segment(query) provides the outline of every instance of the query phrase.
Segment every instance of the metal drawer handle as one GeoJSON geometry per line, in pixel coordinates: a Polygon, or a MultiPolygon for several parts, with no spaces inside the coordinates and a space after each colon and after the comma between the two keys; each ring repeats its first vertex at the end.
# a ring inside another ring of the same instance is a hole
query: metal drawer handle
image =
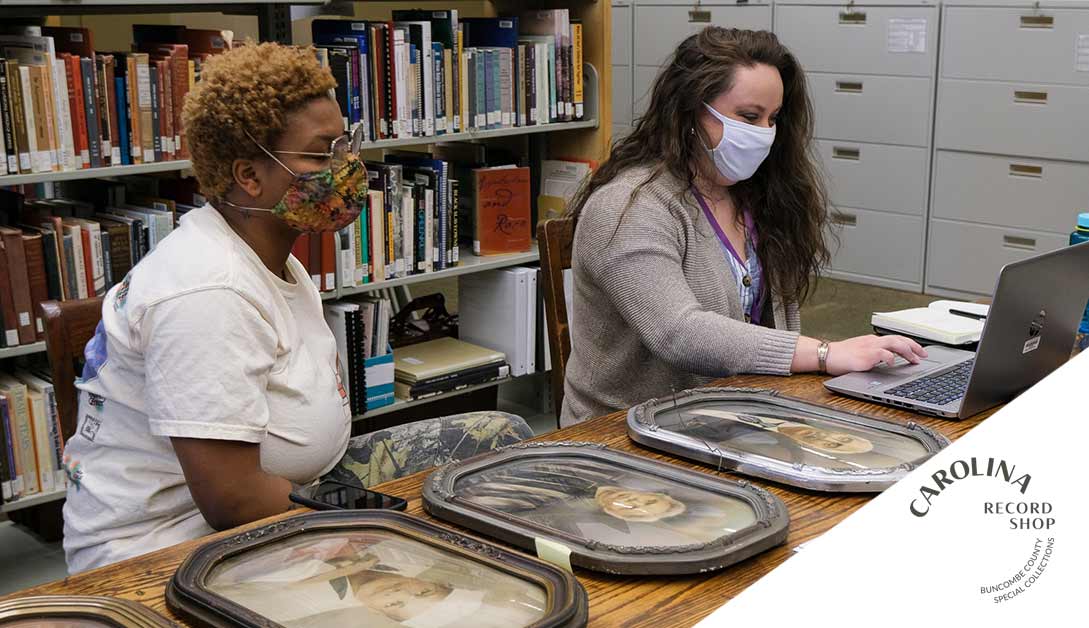
{"type": "Polygon", "coordinates": [[[1039,92],[1020,90],[1015,90],[1014,95],[1014,101],[1019,103],[1047,105],[1048,96],[1047,92],[1039,92]]]}
{"type": "Polygon", "coordinates": [[[866,13],[857,11],[846,11],[839,13],[839,23],[842,25],[866,25],[866,13]]]}
{"type": "Polygon", "coordinates": [[[844,226],[857,226],[858,219],[856,215],[839,212],[831,212],[830,217],[830,221],[834,224],[844,226]]]}
{"type": "Polygon", "coordinates": [[[860,81],[837,81],[835,91],[845,93],[862,93],[863,89],[863,83],[860,81]]]}
{"type": "Polygon", "coordinates": [[[1037,166],[1024,164],[1009,164],[1009,175],[1014,176],[1039,179],[1042,178],[1043,169],[1041,166],[1037,166]]]}
{"type": "Polygon", "coordinates": [[[1028,16],[1020,16],[1020,28],[1043,29],[1053,29],[1054,25],[1054,16],[1038,15],[1032,15],[1028,16]]]}
{"type": "Polygon", "coordinates": [[[1003,246],[1007,248],[1011,248],[1031,251],[1035,251],[1036,247],[1036,240],[1037,239],[1017,236],[1005,235],[1003,237],[1003,246]]]}
{"type": "Polygon", "coordinates": [[[860,148],[838,147],[833,147],[833,158],[837,159],[857,161],[860,160],[860,148]]]}
{"type": "Polygon", "coordinates": [[[711,23],[711,12],[707,10],[693,9],[688,12],[690,23],[711,23]]]}

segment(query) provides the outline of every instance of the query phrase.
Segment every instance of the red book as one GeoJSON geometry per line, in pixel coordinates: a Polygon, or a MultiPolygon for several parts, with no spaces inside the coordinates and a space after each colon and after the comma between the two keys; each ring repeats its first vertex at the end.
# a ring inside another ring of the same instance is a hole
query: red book
{"type": "Polygon", "coordinates": [[[515,168],[482,168],[472,170],[475,202],[474,209],[474,252],[477,256],[530,251],[532,237],[530,209],[530,172],[528,167],[515,168]]]}
{"type": "Polygon", "coordinates": [[[303,233],[296,240],[292,248],[292,254],[302,265],[307,271],[309,274],[309,259],[310,237],[308,233],[303,233]]]}
{"type": "MultiPolygon", "coordinates": [[[[33,320],[33,309],[31,301],[31,294],[21,230],[3,227],[0,230],[0,242],[2,246],[8,272],[8,280],[11,292],[3,295],[3,300],[7,302],[9,293],[15,316],[14,324],[17,334],[14,343],[10,337],[6,338],[8,344],[25,344],[33,343],[37,337],[33,320]]],[[[5,311],[5,334],[13,328],[7,320],[9,312],[5,311]]]]}
{"type": "Polygon", "coordinates": [[[321,258],[320,266],[322,291],[334,290],[336,286],[335,281],[336,265],[335,267],[336,247],[336,234],[333,232],[324,232],[320,234],[321,238],[321,258]]]}
{"type": "Polygon", "coordinates": [[[77,158],[77,162],[80,168],[90,168],[89,147],[86,120],[83,110],[84,103],[83,96],[81,70],[78,57],[75,57],[68,53],[60,53],[59,56],[65,64],[66,76],[74,147],[77,158]]]}
{"type": "Polygon", "coordinates": [[[93,265],[93,257],[90,232],[81,227],[80,232],[82,239],[83,253],[88,292],[88,299],[97,296],[95,288],[93,265]]]}
{"type": "Polygon", "coordinates": [[[44,301],[49,300],[43,243],[42,235],[35,233],[24,233],[22,235],[30,290],[32,313],[34,319],[36,331],[36,337],[39,341],[44,339],[44,323],[41,317],[40,304],[44,301]]]}

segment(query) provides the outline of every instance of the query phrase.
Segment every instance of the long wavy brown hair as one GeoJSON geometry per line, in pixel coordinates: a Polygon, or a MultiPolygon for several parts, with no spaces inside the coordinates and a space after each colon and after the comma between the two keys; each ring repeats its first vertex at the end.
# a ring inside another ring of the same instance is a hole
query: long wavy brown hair
{"type": "Polygon", "coordinates": [[[758,255],[771,289],[785,301],[803,301],[811,288],[811,280],[830,259],[825,237],[827,192],[810,152],[814,117],[803,70],[788,49],[770,32],[732,29],[710,26],[684,40],[657,76],[645,114],[636,121],[634,129],[614,144],[608,158],[579,189],[571,204],[571,215],[579,216],[591,194],[631,167],[649,166],[652,174],[637,187],[628,203],[633,202],[642,187],[666,173],[692,187],[707,157],[708,140],[697,121],[704,105],[732,87],[736,67],[765,64],[778,69],[784,86],[783,106],[776,122],[776,137],[769,156],[752,178],[729,187],[736,206],[751,210],[759,237],[758,255]]]}

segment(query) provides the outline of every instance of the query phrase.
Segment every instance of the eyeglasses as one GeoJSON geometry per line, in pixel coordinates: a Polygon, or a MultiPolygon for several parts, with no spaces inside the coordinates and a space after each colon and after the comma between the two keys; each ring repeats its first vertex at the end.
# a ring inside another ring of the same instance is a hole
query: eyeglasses
{"type": "Polygon", "coordinates": [[[274,154],[291,155],[316,158],[327,160],[322,166],[323,168],[327,166],[334,172],[338,171],[348,160],[350,155],[358,155],[362,143],[363,133],[363,126],[358,126],[352,134],[344,134],[331,141],[329,152],[288,151],[282,150],[268,151],[247,132],[246,132],[255,143],[287,170],[293,174],[297,174],[290,168],[278,160],[274,154]]]}

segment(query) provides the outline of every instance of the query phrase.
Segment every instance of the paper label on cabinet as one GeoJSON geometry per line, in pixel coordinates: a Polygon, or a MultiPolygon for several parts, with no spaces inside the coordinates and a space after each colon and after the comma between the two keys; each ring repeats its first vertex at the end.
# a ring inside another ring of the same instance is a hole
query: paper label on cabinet
{"type": "Polygon", "coordinates": [[[887,51],[891,53],[926,53],[926,45],[927,18],[890,18],[888,22],[887,37],[887,51]]]}
{"type": "Polygon", "coordinates": [[[1075,64],[1075,70],[1081,72],[1089,72],[1089,34],[1076,34],[1075,64]]]}

